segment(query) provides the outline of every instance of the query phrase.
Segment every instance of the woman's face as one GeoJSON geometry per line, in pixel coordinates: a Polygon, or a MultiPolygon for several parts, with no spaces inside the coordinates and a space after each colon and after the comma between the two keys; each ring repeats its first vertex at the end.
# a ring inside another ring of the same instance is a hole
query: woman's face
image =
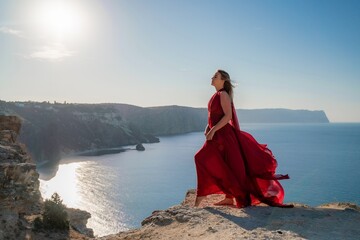
{"type": "Polygon", "coordinates": [[[212,78],[211,86],[212,85],[216,87],[217,86],[221,86],[222,83],[223,85],[223,80],[221,78],[221,74],[218,72],[216,72],[212,78]]]}

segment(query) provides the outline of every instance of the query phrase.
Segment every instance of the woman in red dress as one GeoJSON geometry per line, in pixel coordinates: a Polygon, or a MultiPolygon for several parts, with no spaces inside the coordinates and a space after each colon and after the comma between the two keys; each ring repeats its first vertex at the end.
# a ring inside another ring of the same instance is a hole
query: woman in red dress
{"type": "Polygon", "coordinates": [[[290,205],[283,204],[284,195],[284,191],[278,180],[283,179],[289,179],[288,175],[276,175],[275,172],[277,166],[277,162],[272,153],[265,144],[259,144],[250,134],[240,130],[235,110],[232,99],[233,89],[229,74],[223,70],[218,70],[212,78],[212,84],[215,88],[216,92],[211,98],[208,104],[208,124],[205,131],[206,141],[203,146],[195,155],[195,160],[197,175],[197,194],[195,206],[199,206],[200,202],[208,195],[213,194],[225,194],[225,198],[215,205],[231,205],[235,202],[237,207],[244,207],[257,204],[261,202],[265,203],[271,206],[284,207],[294,207],[290,205]]]}

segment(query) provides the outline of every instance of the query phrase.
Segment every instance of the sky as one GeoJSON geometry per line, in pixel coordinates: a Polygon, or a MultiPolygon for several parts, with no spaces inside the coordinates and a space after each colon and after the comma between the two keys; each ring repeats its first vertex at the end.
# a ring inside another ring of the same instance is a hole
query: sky
{"type": "Polygon", "coordinates": [[[236,86],[234,100],[236,108],[247,109],[278,108],[324,110],[331,122],[360,122],[360,1],[340,0],[232,0],[33,0],[29,1],[13,0],[1,0],[0,5],[0,100],[11,101],[41,101],[76,103],[125,103],[145,107],[175,105],[194,107],[207,107],[208,101],[215,90],[210,84],[212,76],[217,69],[227,70],[236,86]]]}

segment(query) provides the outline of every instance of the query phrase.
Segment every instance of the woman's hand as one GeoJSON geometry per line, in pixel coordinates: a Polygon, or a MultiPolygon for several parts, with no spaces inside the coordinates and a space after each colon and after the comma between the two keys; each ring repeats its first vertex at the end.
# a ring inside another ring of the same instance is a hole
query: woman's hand
{"type": "Polygon", "coordinates": [[[214,128],[211,128],[206,135],[206,140],[212,140],[213,137],[216,131],[214,128]]]}
{"type": "Polygon", "coordinates": [[[205,129],[204,134],[206,136],[210,129],[208,125],[207,125],[205,129]]]}

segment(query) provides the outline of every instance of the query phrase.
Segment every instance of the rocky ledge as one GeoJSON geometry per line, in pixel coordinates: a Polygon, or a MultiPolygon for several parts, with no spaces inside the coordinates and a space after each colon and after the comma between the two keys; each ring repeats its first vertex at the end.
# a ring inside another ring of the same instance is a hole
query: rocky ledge
{"type": "Polygon", "coordinates": [[[304,205],[294,203],[295,207],[290,209],[270,207],[266,205],[261,205],[240,209],[229,206],[214,206],[212,203],[219,200],[223,197],[219,195],[212,195],[202,202],[201,208],[196,208],[192,207],[195,196],[195,190],[189,190],[186,195],[185,200],[179,205],[174,206],[166,210],[154,211],[151,216],[143,220],[141,228],[100,238],[102,240],[139,239],[202,239],[206,240],[231,239],[357,239],[360,235],[360,207],[356,205],[348,203],[335,203],[322,205],[318,207],[311,207],[304,205]]]}

